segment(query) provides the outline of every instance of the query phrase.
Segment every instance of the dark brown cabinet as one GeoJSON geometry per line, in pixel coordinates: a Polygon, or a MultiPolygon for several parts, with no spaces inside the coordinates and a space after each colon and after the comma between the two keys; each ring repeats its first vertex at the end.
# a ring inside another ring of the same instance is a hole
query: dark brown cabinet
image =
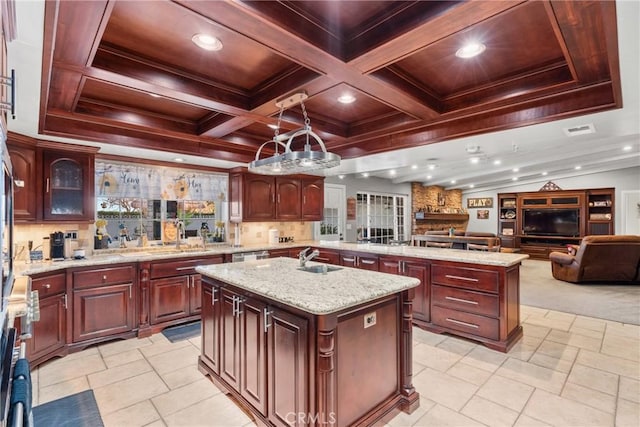
{"type": "Polygon", "coordinates": [[[37,180],[36,153],[36,148],[16,145],[8,145],[13,169],[13,176],[16,184],[14,187],[14,218],[17,223],[24,222],[35,221],[37,217],[37,188],[36,184],[37,180]]]}
{"type": "Polygon", "coordinates": [[[341,265],[340,258],[340,251],[321,248],[316,247],[312,249],[319,251],[319,255],[312,259],[315,261],[330,264],[337,265],[341,265]]]}
{"type": "Polygon", "coordinates": [[[266,393],[266,345],[265,324],[266,304],[254,299],[240,295],[227,289],[221,289],[220,346],[220,375],[227,383],[235,388],[253,407],[258,408],[262,415],[266,415],[267,406],[266,393]]]}
{"type": "Polygon", "coordinates": [[[73,281],[73,297],[72,342],[76,343],[82,341],[95,340],[120,334],[130,332],[135,328],[135,312],[136,290],[134,286],[136,279],[136,271],[135,264],[129,264],[118,266],[111,266],[103,268],[73,271],[70,273],[73,281]]]}
{"type": "Polygon", "coordinates": [[[260,175],[242,172],[230,173],[230,199],[229,204],[231,222],[254,221],[269,221],[278,220],[285,221],[308,220],[318,220],[322,218],[324,194],[324,179],[315,177],[311,178],[300,176],[274,176],[260,175]]]}
{"type": "Polygon", "coordinates": [[[289,426],[294,413],[308,413],[308,404],[306,393],[310,386],[308,362],[308,320],[281,309],[269,306],[264,302],[216,285],[215,281],[205,280],[202,289],[203,308],[202,313],[203,330],[200,362],[213,371],[264,417],[277,426],[289,426]]]}
{"type": "Polygon", "coordinates": [[[202,360],[217,374],[219,374],[220,346],[220,309],[221,305],[219,296],[220,288],[215,286],[205,286],[201,286],[201,293],[202,308],[201,315],[202,321],[201,325],[202,331],[201,338],[202,360]]]}
{"type": "Polygon", "coordinates": [[[155,261],[150,264],[149,299],[149,324],[154,325],[180,320],[198,315],[201,310],[202,301],[201,296],[201,277],[195,270],[197,265],[218,264],[223,262],[223,254],[212,257],[178,260],[155,261]]]}
{"type": "Polygon", "coordinates": [[[94,155],[80,154],[68,152],[47,151],[43,152],[44,206],[43,220],[64,220],[93,221],[95,216],[94,197],[94,155]]]}
{"type": "Polygon", "coordinates": [[[63,353],[66,343],[66,314],[67,308],[66,277],[64,273],[51,274],[32,278],[32,290],[39,293],[40,320],[32,324],[32,337],[26,340],[26,351],[29,361],[36,365],[63,353]]]}
{"type": "Polygon", "coordinates": [[[411,258],[384,256],[379,257],[379,271],[393,274],[397,274],[412,277],[419,279],[421,283],[415,290],[415,295],[413,301],[413,315],[414,319],[426,321],[430,321],[430,308],[431,304],[430,293],[430,264],[422,260],[411,258]]]}
{"type": "Polygon", "coordinates": [[[94,168],[95,148],[45,142],[21,135],[10,133],[7,141],[12,160],[16,180],[24,183],[23,187],[16,186],[15,197],[15,219],[17,223],[24,222],[72,221],[79,222],[93,222],[95,218],[94,195],[94,168]]]}

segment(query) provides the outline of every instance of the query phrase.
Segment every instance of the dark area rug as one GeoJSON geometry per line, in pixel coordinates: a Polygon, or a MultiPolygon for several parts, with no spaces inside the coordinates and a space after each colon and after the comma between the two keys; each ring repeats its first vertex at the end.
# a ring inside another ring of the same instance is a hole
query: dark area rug
{"type": "Polygon", "coordinates": [[[162,333],[170,342],[175,342],[196,337],[201,334],[201,321],[197,321],[188,324],[176,326],[164,329],[162,333]]]}
{"type": "Polygon", "coordinates": [[[104,427],[96,401],[92,390],[88,390],[83,392],[72,395],[37,406],[33,408],[33,421],[35,427],[48,427],[52,426],[61,427],[104,427]]]}

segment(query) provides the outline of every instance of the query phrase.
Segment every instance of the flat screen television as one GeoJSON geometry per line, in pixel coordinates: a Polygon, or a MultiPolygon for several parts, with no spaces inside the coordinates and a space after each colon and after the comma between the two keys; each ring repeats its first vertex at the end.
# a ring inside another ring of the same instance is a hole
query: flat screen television
{"type": "Polygon", "coordinates": [[[578,208],[549,208],[545,209],[540,208],[536,209],[523,209],[522,223],[523,234],[527,235],[544,236],[559,236],[576,237],[580,235],[580,212],[578,208]]]}

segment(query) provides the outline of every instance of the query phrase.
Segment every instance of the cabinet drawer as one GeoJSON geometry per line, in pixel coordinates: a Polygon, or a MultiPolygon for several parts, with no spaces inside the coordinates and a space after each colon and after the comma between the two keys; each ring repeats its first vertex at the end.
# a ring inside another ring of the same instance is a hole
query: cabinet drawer
{"type": "Polygon", "coordinates": [[[61,293],[66,291],[66,275],[63,273],[59,274],[43,277],[42,278],[32,279],[32,290],[36,291],[37,290],[39,294],[39,298],[41,299],[47,296],[56,294],[61,293]]]}
{"type": "Polygon", "coordinates": [[[100,286],[117,284],[130,283],[134,282],[135,278],[135,269],[133,265],[126,265],[128,266],[113,267],[83,271],[79,271],[73,272],[73,285],[74,289],[85,288],[96,286],[100,286]]]}
{"type": "Polygon", "coordinates": [[[219,264],[223,262],[223,255],[214,257],[177,260],[170,260],[162,262],[157,262],[151,263],[150,270],[150,275],[151,279],[157,278],[196,274],[195,268],[200,265],[219,264]]]}
{"type": "Polygon", "coordinates": [[[432,267],[432,283],[445,285],[474,290],[486,291],[490,292],[497,293],[499,288],[499,276],[497,271],[485,270],[474,268],[445,266],[434,264],[432,267]]]}
{"type": "Polygon", "coordinates": [[[462,311],[494,317],[499,317],[499,299],[497,295],[493,295],[447,287],[432,285],[432,303],[444,307],[462,311]]]}
{"type": "Polygon", "coordinates": [[[431,321],[435,324],[446,328],[471,334],[493,340],[499,340],[499,320],[494,318],[490,318],[483,316],[449,309],[437,306],[433,306],[431,312],[431,321]]]}

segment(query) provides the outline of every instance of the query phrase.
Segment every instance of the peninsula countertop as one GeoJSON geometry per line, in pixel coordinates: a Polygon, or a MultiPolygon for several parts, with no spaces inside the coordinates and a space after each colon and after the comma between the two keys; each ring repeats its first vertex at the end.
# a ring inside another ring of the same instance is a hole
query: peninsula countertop
{"type": "MultiPolygon", "coordinates": [[[[240,263],[233,263],[199,266],[195,270],[204,276],[213,278],[270,299],[315,315],[329,314],[389,295],[418,286],[421,282],[415,278],[345,267],[323,274],[299,270],[299,261],[289,258],[274,258],[270,259],[247,261],[240,263]]],[[[307,262],[308,266],[323,265],[315,262],[307,262]]]]}
{"type": "Polygon", "coordinates": [[[77,267],[87,267],[129,262],[149,261],[179,258],[192,258],[202,256],[211,256],[245,252],[270,251],[280,249],[308,247],[365,252],[380,255],[403,256],[442,261],[450,261],[486,265],[491,265],[507,267],[518,264],[529,257],[525,254],[513,253],[503,253],[406,246],[398,246],[364,243],[351,243],[335,241],[301,241],[274,245],[264,244],[258,244],[236,247],[229,245],[218,245],[205,248],[189,248],[177,249],[169,246],[161,247],[131,248],[121,250],[117,249],[111,249],[95,251],[88,258],[77,260],[73,259],[62,261],[46,261],[27,264],[23,263],[15,263],[16,274],[30,275],[77,267]]]}

